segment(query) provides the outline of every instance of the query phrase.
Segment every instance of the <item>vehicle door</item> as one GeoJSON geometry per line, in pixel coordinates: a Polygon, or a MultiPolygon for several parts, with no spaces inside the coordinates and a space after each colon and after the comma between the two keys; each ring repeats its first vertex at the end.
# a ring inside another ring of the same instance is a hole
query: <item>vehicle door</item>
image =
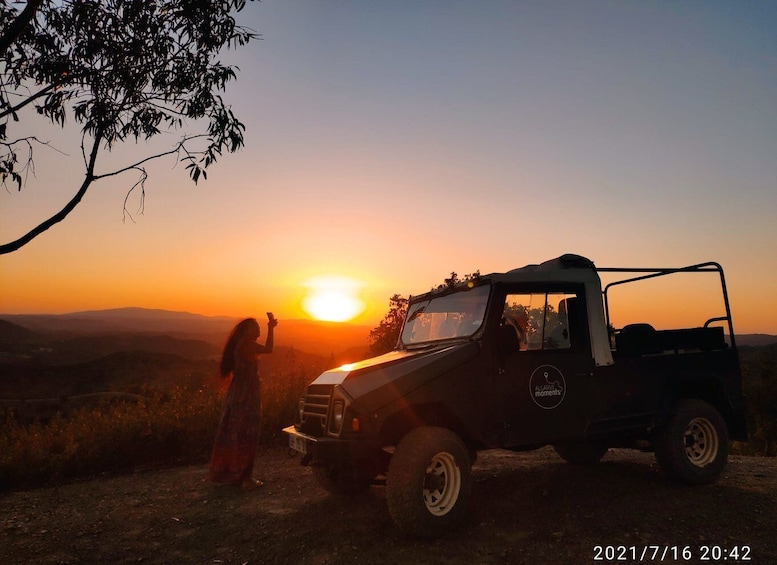
{"type": "Polygon", "coordinates": [[[503,313],[496,336],[496,391],[499,410],[502,445],[506,447],[549,443],[584,435],[586,422],[585,403],[590,391],[590,377],[594,364],[591,352],[583,286],[572,286],[549,289],[505,288],[503,313]]]}

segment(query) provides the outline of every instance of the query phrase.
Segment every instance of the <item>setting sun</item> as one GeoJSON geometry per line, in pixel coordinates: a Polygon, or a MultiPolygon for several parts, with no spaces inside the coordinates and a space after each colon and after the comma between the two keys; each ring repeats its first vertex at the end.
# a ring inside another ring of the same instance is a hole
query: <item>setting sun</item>
{"type": "Polygon", "coordinates": [[[310,279],[304,284],[308,289],[307,295],[302,302],[302,306],[306,313],[315,319],[323,321],[344,322],[352,319],[361,313],[365,309],[365,304],[358,296],[358,291],[361,286],[359,282],[345,277],[331,276],[323,276],[310,279]]]}

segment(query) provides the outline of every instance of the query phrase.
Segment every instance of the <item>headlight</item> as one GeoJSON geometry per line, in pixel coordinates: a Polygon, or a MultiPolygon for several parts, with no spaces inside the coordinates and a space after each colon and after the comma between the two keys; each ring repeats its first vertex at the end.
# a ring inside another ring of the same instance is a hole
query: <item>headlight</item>
{"type": "Polygon", "coordinates": [[[328,426],[328,431],[331,435],[338,436],[342,430],[346,412],[351,402],[349,397],[339,387],[335,387],[332,397],[330,416],[328,426]]]}
{"type": "Polygon", "coordinates": [[[333,402],[332,421],[332,431],[338,433],[341,431],[344,417],[345,407],[345,402],[342,400],[336,400],[333,402]]]}

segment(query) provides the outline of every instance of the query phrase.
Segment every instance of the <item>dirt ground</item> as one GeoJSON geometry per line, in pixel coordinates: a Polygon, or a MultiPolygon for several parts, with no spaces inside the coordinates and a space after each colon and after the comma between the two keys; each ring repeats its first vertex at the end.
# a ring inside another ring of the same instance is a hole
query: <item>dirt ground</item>
{"type": "Polygon", "coordinates": [[[560,564],[658,562],[671,563],[731,563],[717,552],[738,548],[740,562],[777,564],[777,460],[732,456],[723,478],[715,485],[691,488],[666,483],[651,454],[612,449],[599,465],[585,469],[564,463],[549,449],[520,454],[502,451],[482,452],[474,468],[473,494],[466,524],[442,539],[427,541],[408,538],[399,533],[388,515],[383,488],[375,486],[366,497],[350,500],[331,498],[315,483],[310,469],[304,468],[282,448],[267,448],[260,454],[256,467],[266,486],[250,493],[207,483],[205,465],[157,470],[54,487],[0,494],[0,564],[140,563],[145,564],[395,564],[560,564]]]}

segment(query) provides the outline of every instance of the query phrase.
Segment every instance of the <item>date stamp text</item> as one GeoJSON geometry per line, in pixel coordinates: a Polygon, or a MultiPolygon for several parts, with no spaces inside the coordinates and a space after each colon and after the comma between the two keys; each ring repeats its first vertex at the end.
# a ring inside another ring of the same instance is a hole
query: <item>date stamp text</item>
{"type": "Polygon", "coordinates": [[[695,561],[715,563],[732,562],[750,562],[752,558],[751,548],[747,545],[735,545],[730,547],[719,545],[700,545],[696,546],[684,545],[595,545],[593,549],[593,561],[597,562],[610,563],[626,562],[630,563],[653,562],[664,562],[668,563],[677,562],[695,561]]]}

